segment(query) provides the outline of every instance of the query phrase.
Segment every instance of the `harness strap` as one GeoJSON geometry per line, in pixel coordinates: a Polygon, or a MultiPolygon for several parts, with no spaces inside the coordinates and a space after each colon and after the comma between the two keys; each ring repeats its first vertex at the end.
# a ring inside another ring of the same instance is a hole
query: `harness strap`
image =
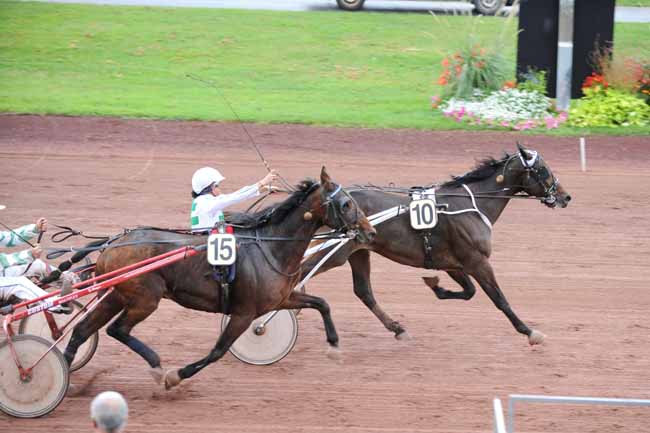
{"type": "Polygon", "coordinates": [[[461,186],[463,186],[468,193],[470,197],[472,202],[473,208],[460,210],[456,211],[442,211],[438,212],[440,213],[448,215],[453,215],[470,212],[475,212],[479,215],[483,222],[487,225],[490,230],[492,230],[492,224],[485,214],[480,211],[476,203],[474,195],[470,189],[465,183],[461,186]]]}
{"type": "Polygon", "coordinates": [[[423,234],[424,256],[424,267],[427,269],[433,269],[433,258],[432,254],[433,248],[431,244],[432,230],[430,229],[424,231],[423,234]]]}
{"type": "MultiPolygon", "coordinates": [[[[344,234],[340,234],[334,237],[332,235],[336,232],[329,232],[321,235],[314,236],[314,238],[323,239],[330,239],[325,242],[307,249],[304,254],[303,258],[303,262],[311,256],[321,251],[341,242],[348,239],[344,234]]],[[[390,208],[367,217],[367,219],[371,226],[375,226],[383,222],[398,216],[406,212],[407,208],[401,205],[390,208]]]]}

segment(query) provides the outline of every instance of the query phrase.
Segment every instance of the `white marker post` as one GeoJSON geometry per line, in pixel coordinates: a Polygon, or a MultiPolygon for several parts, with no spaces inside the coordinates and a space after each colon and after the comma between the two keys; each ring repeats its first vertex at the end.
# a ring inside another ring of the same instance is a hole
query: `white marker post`
{"type": "Polygon", "coordinates": [[[586,167],[586,151],[585,138],[581,136],[580,141],[580,150],[581,170],[582,172],[586,172],[587,168],[586,167]]]}
{"type": "Polygon", "coordinates": [[[559,0],[558,35],[557,68],[556,73],[556,107],[558,111],[568,111],[571,101],[573,45],[575,0],[559,0]]]}

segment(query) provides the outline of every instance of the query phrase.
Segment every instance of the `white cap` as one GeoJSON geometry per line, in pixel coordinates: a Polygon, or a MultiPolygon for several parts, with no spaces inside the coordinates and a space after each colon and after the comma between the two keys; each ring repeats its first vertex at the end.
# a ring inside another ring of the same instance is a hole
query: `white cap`
{"type": "Polygon", "coordinates": [[[199,169],[193,174],[192,179],[192,190],[197,194],[198,194],[213,183],[218,184],[226,178],[216,169],[209,167],[204,167],[199,169]]]}
{"type": "Polygon", "coordinates": [[[122,395],[113,391],[109,391],[101,393],[94,398],[91,404],[91,417],[101,432],[117,433],[123,430],[126,425],[128,417],[128,406],[126,401],[122,395]]]}

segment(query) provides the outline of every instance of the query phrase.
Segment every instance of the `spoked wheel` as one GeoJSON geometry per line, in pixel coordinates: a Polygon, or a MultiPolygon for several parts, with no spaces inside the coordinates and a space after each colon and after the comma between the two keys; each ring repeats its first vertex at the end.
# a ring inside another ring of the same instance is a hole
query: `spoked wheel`
{"type": "MultiPolygon", "coordinates": [[[[55,341],[55,339],[44,312],[27,317],[22,320],[19,326],[18,334],[27,334],[39,336],[51,341],[55,341]]],[[[97,331],[87,339],[79,348],[70,369],[71,372],[78,370],[87,364],[91,359],[97,349],[99,338],[97,331]]],[[[50,314],[60,328],[65,325],[69,319],[78,313],[84,307],[81,303],[74,301],[70,303],[73,307],[73,311],[70,315],[58,314],[50,314]]],[[[70,331],[59,343],[57,347],[60,351],[64,351],[72,335],[70,331]]]]}
{"type": "MultiPolygon", "coordinates": [[[[298,322],[293,310],[279,310],[272,319],[262,326],[263,321],[275,312],[269,313],[256,319],[250,326],[235,342],[230,348],[230,352],[237,358],[246,363],[256,365],[270,365],[284,358],[292,349],[296,342],[298,334],[298,322]]],[[[230,320],[230,316],[224,315],[222,319],[221,330],[223,331],[230,320]]]]}
{"type": "Polygon", "coordinates": [[[56,408],[64,398],[69,384],[69,374],[67,364],[62,354],[56,347],[48,352],[51,343],[40,337],[29,335],[18,335],[13,337],[13,341],[16,352],[22,366],[26,368],[30,367],[45,353],[44,357],[33,369],[29,378],[22,380],[7,340],[0,343],[0,404],[0,410],[12,416],[23,418],[34,418],[47,414],[56,408]]]}

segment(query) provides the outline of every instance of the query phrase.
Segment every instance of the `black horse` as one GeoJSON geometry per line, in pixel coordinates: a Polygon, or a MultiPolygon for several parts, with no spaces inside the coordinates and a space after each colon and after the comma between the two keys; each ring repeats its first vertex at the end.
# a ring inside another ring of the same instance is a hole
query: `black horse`
{"type": "MultiPolygon", "coordinates": [[[[208,356],[181,369],[169,371],[163,375],[166,388],[174,386],[222,357],[237,338],[247,329],[254,319],[272,310],[308,308],[315,308],[322,314],[328,343],[336,348],[339,340],[325,299],[292,290],[300,275],[300,264],[303,254],[315,232],[324,224],[334,229],[354,233],[361,244],[370,241],[375,232],[356,203],[346,191],[332,181],[323,167],[320,184],[313,181],[303,181],[295,192],[285,201],[267,208],[253,215],[241,215],[232,219],[238,241],[237,274],[231,285],[228,308],[231,319],[208,356]]],[[[151,367],[154,378],[160,382],[163,376],[159,355],[131,334],[132,329],[156,310],[162,298],[168,298],[187,308],[210,312],[223,312],[221,285],[212,278],[213,271],[204,252],[122,283],[88,316],[75,327],[72,337],[65,351],[66,360],[71,363],[79,346],[91,335],[119,313],[118,317],[107,329],[108,334],[126,345],[145,359],[151,367]]],[[[160,254],[178,247],[178,244],[204,244],[207,237],[153,229],[135,229],[110,245],[98,258],[96,271],[99,275],[160,254]]]]}
{"type": "MultiPolygon", "coordinates": [[[[527,335],[530,345],[542,343],[544,337],[543,333],[531,329],[513,312],[496,280],[489,258],[491,254],[491,225],[495,223],[513,196],[527,195],[531,198],[538,198],[548,207],[566,207],[571,198],[563,188],[541,156],[518,145],[518,152],[498,160],[490,158],[483,161],[472,171],[462,176],[456,177],[436,188],[436,196],[439,203],[447,203],[449,212],[473,208],[470,190],[482,215],[475,211],[451,215],[440,214],[438,224],[431,231],[415,231],[409,222],[408,205],[410,200],[407,195],[368,189],[349,190],[367,216],[398,206],[406,206],[406,212],[376,226],[377,234],[372,242],[364,245],[357,242],[349,242],[331,257],[316,273],[321,273],[349,262],[352,269],[354,292],[385,326],[399,339],[409,337],[403,327],[386,313],[375,300],[370,283],[370,250],[399,263],[415,267],[443,270],[463,288],[461,292],[444,289],[438,285],[439,277],[423,277],[425,282],[439,299],[472,299],[476,290],[470,277],[474,278],[493,302],[508,318],[518,332],[527,335]]],[[[302,269],[305,274],[330,250],[324,249],[304,262],[302,269]]]]}

